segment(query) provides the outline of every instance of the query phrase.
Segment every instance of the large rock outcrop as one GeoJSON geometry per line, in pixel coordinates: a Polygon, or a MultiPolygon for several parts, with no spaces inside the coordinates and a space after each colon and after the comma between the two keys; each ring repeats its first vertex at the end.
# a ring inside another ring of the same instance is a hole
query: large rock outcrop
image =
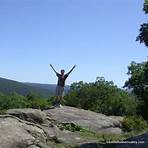
{"type": "Polygon", "coordinates": [[[58,124],[68,123],[77,125],[94,132],[101,132],[118,134],[122,134],[121,125],[122,117],[107,116],[89,111],[84,110],[71,107],[64,106],[60,108],[51,109],[43,111],[35,109],[13,109],[7,110],[5,115],[0,115],[0,148],[50,148],[50,147],[54,148],[58,147],[69,148],[75,145],[88,145],[85,143],[97,143],[99,139],[92,137],[85,137],[76,132],[72,132],[68,130],[60,130],[58,124]]]}
{"type": "Polygon", "coordinates": [[[104,132],[116,134],[121,134],[122,132],[121,126],[121,122],[123,119],[123,117],[111,116],[107,116],[103,114],[97,113],[94,112],[81,109],[79,109],[72,107],[62,106],[64,107],[52,109],[44,111],[47,115],[52,116],[52,118],[56,121],[60,123],[73,123],[80,126],[88,129],[92,131],[99,132],[104,132]]]}

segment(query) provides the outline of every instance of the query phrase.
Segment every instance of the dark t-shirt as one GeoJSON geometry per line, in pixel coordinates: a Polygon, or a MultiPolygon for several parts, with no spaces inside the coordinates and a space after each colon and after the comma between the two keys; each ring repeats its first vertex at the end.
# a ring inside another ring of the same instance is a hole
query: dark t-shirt
{"type": "Polygon", "coordinates": [[[64,87],[65,85],[65,81],[68,76],[68,74],[66,74],[63,76],[60,74],[58,73],[56,74],[58,78],[58,81],[57,85],[60,86],[64,87]]]}

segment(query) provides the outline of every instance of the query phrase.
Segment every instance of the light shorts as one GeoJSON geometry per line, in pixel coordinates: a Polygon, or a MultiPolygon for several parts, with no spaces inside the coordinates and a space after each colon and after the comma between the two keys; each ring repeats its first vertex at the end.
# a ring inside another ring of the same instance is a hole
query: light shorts
{"type": "Polygon", "coordinates": [[[64,96],[64,87],[60,86],[57,85],[55,95],[58,96],[64,96]]]}

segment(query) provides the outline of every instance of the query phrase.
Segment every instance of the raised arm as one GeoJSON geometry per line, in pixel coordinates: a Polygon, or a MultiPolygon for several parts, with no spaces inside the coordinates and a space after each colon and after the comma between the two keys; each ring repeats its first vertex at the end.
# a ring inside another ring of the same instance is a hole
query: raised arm
{"type": "Polygon", "coordinates": [[[68,75],[71,73],[76,66],[75,64],[72,68],[67,74],[68,75]]]}
{"type": "Polygon", "coordinates": [[[51,67],[56,74],[57,74],[57,73],[53,66],[50,64],[51,67]]]}

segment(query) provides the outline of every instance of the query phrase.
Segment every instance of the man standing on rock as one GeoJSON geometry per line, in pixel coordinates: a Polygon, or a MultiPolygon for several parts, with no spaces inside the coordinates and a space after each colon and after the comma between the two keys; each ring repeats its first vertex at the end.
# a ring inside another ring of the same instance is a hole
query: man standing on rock
{"type": "Polygon", "coordinates": [[[65,86],[65,81],[66,79],[76,66],[75,64],[70,71],[68,73],[64,74],[65,72],[65,70],[63,69],[61,69],[61,74],[57,72],[56,71],[50,63],[50,65],[51,67],[56,74],[56,75],[58,78],[58,80],[56,88],[56,95],[57,99],[54,105],[55,107],[58,106],[56,107],[61,107],[61,103],[63,99],[64,88],[65,86]]]}

